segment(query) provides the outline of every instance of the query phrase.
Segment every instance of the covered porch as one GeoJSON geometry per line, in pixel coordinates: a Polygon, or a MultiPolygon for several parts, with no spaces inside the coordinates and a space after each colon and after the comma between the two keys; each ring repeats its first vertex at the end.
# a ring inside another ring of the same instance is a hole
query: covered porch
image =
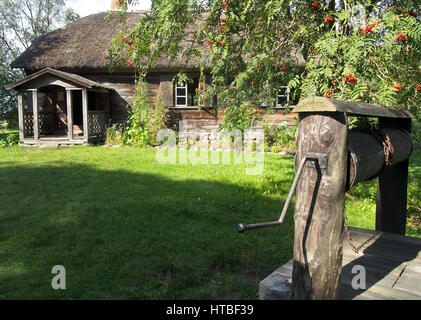
{"type": "Polygon", "coordinates": [[[68,145],[85,144],[91,142],[99,142],[104,139],[109,120],[109,88],[86,78],[74,74],[47,68],[33,74],[15,83],[8,85],[7,89],[15,89],[18,93],[18,112],[20,145],[36,145],[49,144],[68,145]]]}

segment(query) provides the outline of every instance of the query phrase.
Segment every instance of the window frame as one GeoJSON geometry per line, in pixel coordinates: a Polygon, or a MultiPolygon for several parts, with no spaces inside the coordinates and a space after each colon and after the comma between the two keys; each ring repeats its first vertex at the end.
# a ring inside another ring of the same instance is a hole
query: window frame
{"type": "Polygon", "coordinates": [[[288,104],[290,101],[290,97],[288,93],[286,92],[287,86],[280,86],[278,92],[277,90],[276,101],[276,107],[281,108],[285,108],[288,104]],[[283,104],[279,104],[279,98],[286,98],[286,104],[282,105],[283,104]],[[282,92],[283,90],[283,94],[279,94],[282,92]]]}
{"type": "Polygon", "coordinates": [[[184,81],[184,86],[180,86],[178,81],[176,81],[175,86],[175,107],[187,107],[188,105],[188,85],[187,80],[185,83],[184,81]],[[185,89],[185,95],[178,95],[178,89],[185,89]],[[178,98],[184,98],[185,100],[185,104],[178,104],[178,98]]]}

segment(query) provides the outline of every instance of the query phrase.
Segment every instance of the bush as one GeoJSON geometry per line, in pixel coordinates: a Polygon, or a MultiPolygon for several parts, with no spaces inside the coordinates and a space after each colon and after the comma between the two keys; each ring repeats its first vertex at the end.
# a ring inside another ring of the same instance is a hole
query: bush
{"type": "Polygon", "coordinates": [[[238,129],[243,132],[247,129],[251,127],[255,122],[255,118],[253,115],[252,107],[250,103],[246,102],[242,102],[239,106],[235,105],[232,105],[225,108],[223,117],[221,120],[221,126],[220,124],[221,129],[225,129],[229,131],[234,129],[238,129]]]}
{"type": "Polygon", "coordinates": [[[18,128],[18,123],[17,110],[15,109],[12,110],[4,114],[1,114],[0,117],[0,130],[4,129],[11,130],[17,130],[18,128]]]}
{"type": "Polygon", "coordinates": [[[105,143],[108,145],[122,145],[124,142],[123,128],[122,125],[118,124],[114,124],[106,130],[106,138],[105,143]]]}
{"type": "Polygon", "coordinates": [[[262,151],[266,152],[269,152],[270,151],[270,147],[268,146],[267,141],[265,141],[264,146],[264,150],[262,151]]]}
{"type": "Polygon", "coordinates": [[[150,105],[147,86],[146,82],[139,80],[136,85],[135,96],[132,109],[130,111],[131,114],[128,121],[127,129],[125,132],[125,143],[140,146],[157,145],[156,139],[159,131],[165,127],[166,117],[166,113],[159,92],[154,106],[150,105]]]}
{"type": "Polygon", "coordinates": [[[17,145],[19,142],[19,135],[18,133],[5,131],[0,130],[0,146],[1,148],[10,146],[17,145]]]}
{"type": "Polygon", "coordinates": [[[281,152],[282,151],[282,147],[277,145],[273,145],[271,149],[272,152],[277,153],[281,152]]]}
{"type": "Polygon", "coordinates": [[[265,140],[269,148],[272,148],[273,146],[277,147],[276,150],[282,150],[282,148],[286,148],[293,149],[296,147],[295,142],[296,140],[297,122],[296,120],[294,126],[288,125],[286,121],[277,125],[272,124],[267,121],[265,121],[263,125],[264,130],[265,134],[265,140]]]}
{"type": "Polygon", "coordinates": [[[14,133],[7,135],[7,142],[8,146],[18,145],[19,143],[19,135],[14,133]]]}
{"type": "Polygon", "coordinates": [[[166,111],[164,106],[162,100],[160,92],[158,92],[154,108],[153,106],[152,111],[150,117],[150,121],[148,127],[149,144],[154,146],[158,145],[157,138],[158,134],[161,129],[165,128],[166,122],[166,111]]]}

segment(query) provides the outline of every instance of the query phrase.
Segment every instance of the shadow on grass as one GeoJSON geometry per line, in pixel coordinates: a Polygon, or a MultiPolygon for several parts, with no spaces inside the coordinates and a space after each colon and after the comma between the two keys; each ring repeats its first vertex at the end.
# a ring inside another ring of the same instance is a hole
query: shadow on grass
{"type": "MultiPolygon", "coordinates": [[[[221,182],[187,179],[170,180],[165,175],[101,170],[92,166],[71,162],[56,163],[48,166],[11,166],[0,168],[0,298],[9,299],[223,299],[255,298],[259,281],[291,258],[293,235],[292,207],[284,225],[276,229],[259,230],[241,235],[236,232],[236,223],[272,221],[278,217],[283,204],[249,187],[221,182]],[[55,291],[51,287],[51,270],[54,265],[63,265],[66,269],[66,290],[55,291]]],[[[291,181],[277,181],[285,195],[291,181]]]]}

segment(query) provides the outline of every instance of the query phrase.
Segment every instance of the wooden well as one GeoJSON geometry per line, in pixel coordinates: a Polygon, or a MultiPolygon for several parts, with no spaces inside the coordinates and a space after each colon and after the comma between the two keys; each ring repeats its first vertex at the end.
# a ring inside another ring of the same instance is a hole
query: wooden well
{"type": "Polygon", "coordinates": [[[360,181],[377,177],[378,182],[377,193],[376,230],[401,234],[405,234],[408,172],[409,157],[412,151],[412,141],[409,136],[412,114],[407,110],[398,108],[392,109],[370,104],[341,101],[319,97],[312,97],[302,101],[293,111],[299,115],[296,162],[297,165],[309,152],[328,155],[328,163],[327,167],[307,166],[297,186],[296,195],[294,245],[292,280],[292,299],[339,299],[341,289],[341,276],[344,228],[345,194],[346,190],[360,181]],[[348,128],[348,116],[378,117],[380,132],[391,141],[393,156],[387,162],[383,145],[372,136],[366,133],[351,132],[348,128]]]}

